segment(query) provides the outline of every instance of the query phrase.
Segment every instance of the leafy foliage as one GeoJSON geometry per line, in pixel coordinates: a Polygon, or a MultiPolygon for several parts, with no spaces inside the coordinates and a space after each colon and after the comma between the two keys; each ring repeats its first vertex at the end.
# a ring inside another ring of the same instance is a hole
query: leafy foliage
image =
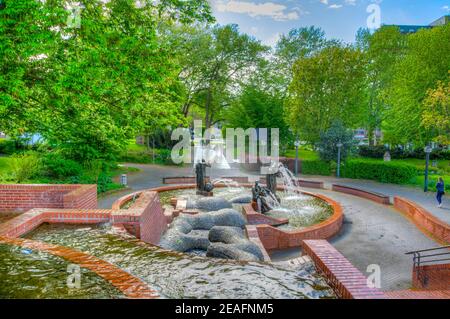
{"type": "Polygon", "coordinates": [[[302,140],[315,144],[319,139],[321,134],[329,128],[334,120],[340,120],[345,127],[354,127],[362,123],[362,115],[365,114],[364,103],[366,96],[364,90],[364,58],[360,51],[347,47],[336,46],[326,48],[309,58],[301,59],[297,61],[294,67],[294,78],[289,89],[289,96],[287,100],[287,114],[290,125],[298,131],[302,140]]]}
{"type": "Polygon", "coordinates": [[[334,121],[329,129],[325,132],[321,134],[319,143],[318,144],[319,154],[321,159],[327,161],[337,161],[338,151],[338,143],[342,144],[340,157],[342,161],[346,161],[345,160],[353,149],[354,145],[353,136],[353,132],[349,130],[344,127],[341,121],[334,121]]]}
{"type": "Polygon", "coordinates": [[[353,160],[348,160],[343,166],[341,170],[341,176],[346,178],[374,180],[385,183],[404,184],[408,182],[416,176],[417,176],[417,170],[415,166],[409,164],[388,162],[355,159],[353,160]]]}

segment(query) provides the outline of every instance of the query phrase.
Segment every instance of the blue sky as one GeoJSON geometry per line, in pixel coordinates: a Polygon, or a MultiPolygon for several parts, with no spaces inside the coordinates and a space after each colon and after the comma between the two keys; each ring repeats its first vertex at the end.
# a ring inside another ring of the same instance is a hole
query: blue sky
{"type": "Polygon", "coordinates": [[[450,0],[210,0],[217,22],[221,24],[235,23],[239,25],[242,31],[256,37],[266,44],[273,45],[281,34],[286,33],[291,29],[300,27],[313,25],[321,27],[326,33],[328,38],[336,38],[349,42],[353,42],[357,30],[361,27],[366,27],[368,18],[367,7],[372,4],[379,4],[382,24],[428,24],[440,17],[450,13],[450,0]]]}

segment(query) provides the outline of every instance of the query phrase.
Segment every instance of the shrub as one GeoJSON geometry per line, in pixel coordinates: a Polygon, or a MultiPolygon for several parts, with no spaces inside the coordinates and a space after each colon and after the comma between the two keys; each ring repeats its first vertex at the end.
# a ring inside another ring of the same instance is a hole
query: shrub
{"type": "Polygon", "coordinates": [[[417,170],[415,166],[403,163],[383,162],[379,161],[363,160],[349,160],[341,167],[341,176],[346,178],[359,179],[365,179],[374,180],[385,183],[404,184],[408,182],[412,179],[417,176],[417,170]]]}
{"type": "Polygon", "coordinates": [[[301,173],[307,175],[317,175],[330,176],[332,173],[332,167],[330,163],[325,161],[317,160],[308,160],[306,161],[301,161],[301,173]]]}
{"type": "Polygon", "coordinates": [[[361,157],[374,158],[380,159],[383,158],[386,151],[386,149],[383,145],[375,146],[361,145],[360,147],[359,145],[358,153],[361,157]]]}
{"type": "Polygon", "coordinates": [[[66,178],[71,177],[78,176],[82,174],[83,170],[82,166],[77,162],[73,160],[63,158],[61,155],[54,153],[50,153],[43,157],[43,163],[45,171],[47,176],[61,179],[62,178],[66,178]]]}
{"type": "Polygon", "coordinates": [[[41,170],[41,162],[38,156],[34,153],[26,153],[18,155],[13,155],[11,163],[11,171],[13,180],[19,183],[26,181],[39,174],[41,170]]]}
{"type": "Polygon", "coordinates": [[[10,155],[15,153],[18,149],[18,146],[16,141],[11,139],[4,139],[0,140],[0,154],[6,154],[10,155]]]}

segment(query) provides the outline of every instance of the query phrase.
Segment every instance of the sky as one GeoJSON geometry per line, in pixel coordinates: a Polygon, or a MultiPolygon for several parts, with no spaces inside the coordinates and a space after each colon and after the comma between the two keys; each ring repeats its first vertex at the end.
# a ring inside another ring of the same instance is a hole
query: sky
{"type": "Polygon", "coordinates": [[[262,41],[266,45],[274,45],[281,34],[287,34],[290,29],[313,25],[319,27],[325,31],[328,38],[334,38],[342,40],[348,43],[354,42],[356,33],[359,28],[368,26],[367,20],[375,11],[367,12],[368,7],[373,8],[375,4],[379,8],[381,24],[427,25],[442,16],[450,14],[450,0],[210,0],[214,14],[219,24],[238,24],[241,31],[251,35],[262,41]]]}

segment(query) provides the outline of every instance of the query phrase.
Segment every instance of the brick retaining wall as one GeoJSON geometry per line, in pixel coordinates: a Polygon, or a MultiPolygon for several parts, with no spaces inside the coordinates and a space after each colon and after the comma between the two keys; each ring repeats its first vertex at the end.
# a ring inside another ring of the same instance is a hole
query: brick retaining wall
{"type": "Polygon", "coordinates": [[[58,185],[38,185],[0,184],[0,212],[23,212],[35,208],[84,208],[95,209],[97,206],[97,185],[74,185],[70,184],[58,185]]]}
{"type": "Polygon", "coordinates": [[[339,298],[348,299],[384,299],[385,295],[378,289],[368,287],[366,277],[357,269],[339,252],[329,243],[325,240],[305,240],[302,245],[304,253],[310,256],[319,272],[325,277],[327,282],[333,289],[339,298]]]}
{"type": "Polygon", "coordinates": [[[434,216],[422,207],[415,203],[401,197],[396,196],[394,199],[394,207],[408,216],[418,227],[423,229],[430,233],[434,237],[446,244],[450,244],[450,225],[440,220],[434,216]]]}
{"type": "Polygon", "coordinates": [[[436,265],[429,265],[414,267],[413,272],[413,287],[417,289],[436,290],[450,290],[450,264],[438,264],[436,265]]]}
{"type": "Polygon", "coordinates": [[[334,191],[348,194],[364,198],[381,204],[388,205],[390,204],[390,200],[389,196],[382,194],[372,192],[347,186],[334,184],[332,186],[332,190],[334,191]]]}

